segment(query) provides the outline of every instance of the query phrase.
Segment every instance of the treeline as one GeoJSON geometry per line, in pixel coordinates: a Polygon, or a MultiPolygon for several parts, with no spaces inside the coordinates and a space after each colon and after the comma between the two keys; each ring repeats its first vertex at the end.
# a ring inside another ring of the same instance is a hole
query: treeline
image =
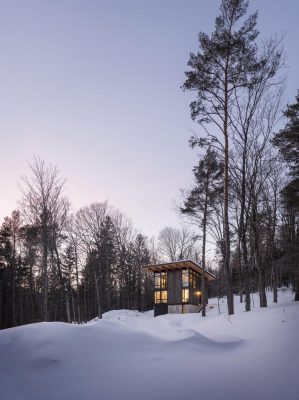
{"type": "Polygon", "coordinates": [[[146,310],[152,307],[153,287],[152,278],[145,273],[142,267],[150,262],[150,243],[142,234],[135,231],[130,221],[120,212],[114,209],[106,203],[96,203],[79,210],[75,215],[71,215],[69,202],[63,195],[63,182],[59,177],[57,169],[45,165],[43,161],[36,159],[31,166],[32,176],[23,180],[23,199],[19,211],[14,211],[10,217],[6,217],[0,229],[0,327],[5,328],[38,321],[70,321],[83,322],[97,316],[101,318],[103,312],[117,308],[146,310]]]}
{"type": "Polygon", "coordinates": [[[47,321],[85,322],[96,317],[101,318],[104,312],[114,309],[136,309],[142,311],[153,308],[153,277],[151,273],[146,273],[142,266],[164,260],[193,259],[200,262],[200,250],[197,243],[197,237],[185,227],[181,229],[169,227],[162,229],[157,240],[147,238],[134,228],[131,221],[121,212],[105,202],[92,204],[79,210],[75,214],[71,212],[71,204],[64,194],[64,180],[61,179],[57,168],[47,164],[42,160],[36,157],[30,167],[32,175],[22,178],[22,193],[19,210],[12,212],[11,216],[5,218],[0,228],[0,329],[34,322],[47,321]]]}

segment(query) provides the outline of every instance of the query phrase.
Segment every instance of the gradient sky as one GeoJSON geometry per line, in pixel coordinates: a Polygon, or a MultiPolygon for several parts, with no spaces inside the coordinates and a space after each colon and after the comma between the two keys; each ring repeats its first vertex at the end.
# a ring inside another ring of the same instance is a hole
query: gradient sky
{"type": "MultiPolygon", "coordinates": [[[[1,185],[0,208],[0,220],[16,208],[20,193],[18,186],[21,174],[29,174],[28,163],[36,155],[59,167],[62,177],[67,178],[66,190],[75,210],[92,202],[106,200],[126,213],[132,220],[135,226],[148,235],[156,235],[165,225],[179,225],[179,219],[172,210],[172,202],[179,197],[179,188],[188,188],[192,181],[192,167],[196,162],[196,153],[188,147],[188,138],[196,127],[189,117],[189,104],[192,97],[180,91],[190,51],[196,50],[198,31],[212,32],[220,1],[215,0],[38,0],[1,1],[0,28],[0,181],[1,185]]],[[[299,2],[295,0],[251,0],[250,11],[259,10],[259,28],[263,39],[274,33],[286,33],[284,42],[287,59],[288,82],[286,100],[292,102],[299,87],[298,19],[299,2]]]]}

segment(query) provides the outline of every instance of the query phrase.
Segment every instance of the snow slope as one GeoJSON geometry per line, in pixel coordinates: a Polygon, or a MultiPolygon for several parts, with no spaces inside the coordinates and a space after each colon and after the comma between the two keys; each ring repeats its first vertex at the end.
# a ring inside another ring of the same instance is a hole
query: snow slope
{"type": "Polygon", "coordinates": [[[278,304],[273,305],[269,297],[270,306],[266,309],[259,309],[257,296],[255,296],[255,309],[248,314],[243,311],[244,305],[239,304],[236,297],[236,315],[227,317],[225,301],[221,305],[221,315],[211,299],[207,318],[202,318],[199,314],[169,315],[154,318],[151,312],[142,314],[134,311],[123,310],[106,313],[103,320],[94,321],[82,326],[59,323],[39,323],[0,331],[0,400],[179,400],[190,399],[219,400],[299,400],[299,372],[298,368],[299,352],[298,334],[299,330],[299,304],[293,301],[293,295],[288,291],[280,291],[278,304]]]}

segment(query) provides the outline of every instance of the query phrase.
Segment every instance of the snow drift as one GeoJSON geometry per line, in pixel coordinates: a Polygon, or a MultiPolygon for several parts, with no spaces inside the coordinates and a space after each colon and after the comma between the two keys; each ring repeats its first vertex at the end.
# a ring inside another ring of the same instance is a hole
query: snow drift
{"type": "Polygon", "coordinates": [[[71,325],[63,323],[39,323],[0,331],[0,400],[147,400],[151,399],[170,400],[183,399],[226,400],[299,400],[298,370],[299,348],[298,342],[299,320],[299,305],[293,301],[293,295],[288,291],[281,291],[278,304],[272,304],[266,309],[255,308],[250,314],[243,311],[244,305],[239,304],[236,297],[236,315],[227,317],[225,303],[221,304],[221,315],[213,301],[208,311],[208,315],[204,320],[199,314],[167,315],[154,318],[151,312],[142,314],[135,311],[122,310],[105,313],[103,320],[93,321],[85,325],[71,325]]]}

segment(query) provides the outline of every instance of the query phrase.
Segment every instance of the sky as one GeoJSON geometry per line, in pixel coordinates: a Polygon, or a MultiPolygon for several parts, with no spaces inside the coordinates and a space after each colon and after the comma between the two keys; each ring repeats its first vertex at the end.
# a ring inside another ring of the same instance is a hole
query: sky
{"type": "MultiPolygon", "coordinates": [[[[220,1],[215,0],[28,0],[0,1],[0,150],[0,221],[18,206],[21,195],[19,187],[22,175],[30,175],[28,164],[35,155],[58,167],[62,178],[66,178],[65,194],[70,198],[74,211],[93,202],[107,201],[131,217],[135,227],[147,235],[157,235],[164,226],[179,226],[181,222],[173,209],[173,202],[180,199],[180,188],[189,188],[192,184],[192,168],[197,162],[197,153],[188,146],[188,138],[199,129],[190,119],[189,105],[193,95],[181,91],[190,51],[196,51],[198,31],[212,32],[220,1]]],[[[259,28],[262,38],[285,33],[284,44],[288,77],[285,102],[293,103],[299,84],[298,22],[299,4],[296,0],[251,0],[249,12],[259,10],[259,28]]]]}

